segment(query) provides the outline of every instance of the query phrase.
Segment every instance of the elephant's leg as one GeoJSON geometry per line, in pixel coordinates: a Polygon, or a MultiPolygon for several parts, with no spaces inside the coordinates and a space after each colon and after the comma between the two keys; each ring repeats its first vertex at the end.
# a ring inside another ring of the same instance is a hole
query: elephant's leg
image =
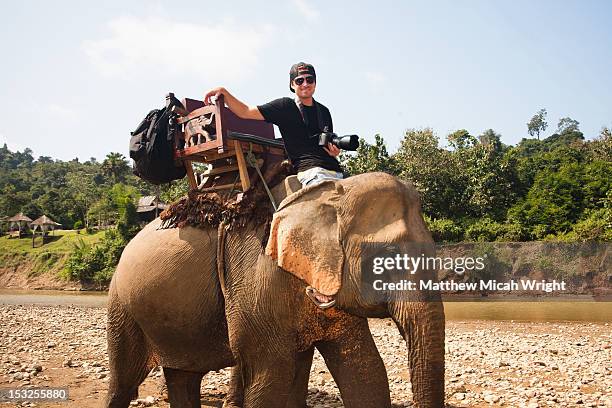
{"type": "MultiPolygon", "coordinates": [[[[307,408],[306,402],[308,390],[309,377],[314,351],[314,347],[302,352],[297,354],[295,372],[293,381],[287,401],[286,408],[307,408]]],[[[230,388],[223,404],[223,408],[241,408],[244,403],[244,389],[240,365],[235,365],[231,371],[230,388]]]]}
{"type": "Polygon", "coordinates": [[[230,386],[223,405],[223,408],[240,408],[243,406],[244,394],[244,390],[241,371],[239,366],[237,364],[231,368],[230,386]]]}
{"type": "Polygon", "coordinates": [[[243,408],[286,408],[292,386],[291,380],[294,376],[295,363],[292,358],[286,358],[270,355],[260,355],[248,361],[243,362],[244,398],[244,403],[243,408]]]}
{"type": "Polygon", "coordinates": [[[144,334],[138,325],[129,315],[113,295],[113,291],[111,290],[108,313],[107,334],[110,375],[109,388],[105,404],[106,408],[125,408],[129,406],[131,400],[137,398],[139,386],[146,377],[149,371],[156,365],[148,350],[144,334]]]}
{"type": "Polygon", "coordinates": [[[287,408],[307,408],[306,402],[308,391],[308,384],[314,351],[314,347],[297,354],[295,374],[289,398],[287,404],[287,408]]]}
{"type": "Polygon", "coordinates": [[[202,378],[204,373],[186,371],[164,367],[164,374],[168,390],[169,403],[172,408],[201,408],[200,397],[200,387],[202,378]]]}
{"type": "Polygon", "coordinates": [[[337,339],[324,341],[317,344],[317,348],[323,357],[330,372],[339,388],[345,408],[351,408],[355,407],[362,408],[384,408],[391,407],[390,395],[386,370],[372,337],[365,319],[355,318],[358,322],[351,330],[341,334],[337,339]]]}

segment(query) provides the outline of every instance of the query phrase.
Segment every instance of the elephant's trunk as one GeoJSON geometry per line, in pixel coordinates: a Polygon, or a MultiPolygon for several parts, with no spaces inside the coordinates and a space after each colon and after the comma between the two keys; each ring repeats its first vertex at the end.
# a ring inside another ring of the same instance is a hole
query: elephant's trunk
{"type": "Polygon", "coordinates": [[[390,313],[407,343],[409,364],[413,396],[413,401],[418,408],[440,408],[444,406],[445,364],[444,360],[445,342],[445,321],[443,304],[439,301],[424,301],[418,302],[399,301],[389,304],[390,313]]]}

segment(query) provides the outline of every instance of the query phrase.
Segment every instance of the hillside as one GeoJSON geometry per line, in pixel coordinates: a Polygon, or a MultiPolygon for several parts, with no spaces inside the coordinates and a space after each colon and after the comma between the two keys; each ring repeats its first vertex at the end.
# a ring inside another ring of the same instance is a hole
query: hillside
{"type": "MultiPolygon", "coordinates": [[[[568,291],[564,294],[576,294],[589,295],[598,292],[610,295],[609,282],[609,275],[612,268],[612,254],[607,243],[568,243],[538,241],[526,242],[466,243],[437,245],[437,256],[443,258],[460,258],[485,256],[486,269],[476,274],[467,272],[461,277],[447,270],[439,270],[439,280],[448,280],[469,281],[477,279],[494,279],[500,282],[511,280],[528,279],[565,280],[568,285],[568,291]]],[[[78,234],[74,231],[56,231],[56,239],[42,247],[32,248],[32,238],[14,239],[0,238],[0,288],[31,289],[99,289],[95,284],[85,285],[78,281],[62,279],[60,275],[68,257],[77,245],[92,244],[100,241],[105,233],[101,232],[89,235],[84,233],[78,234]]]]}
{"type": "MultiPolygon", "coordinates": [[[[511,295],[544,295],[548,296],[567,295],[604,295],[609,298],[612,294],[609,281],[612,268],[612,255],[609,244],[592,242],[578,243],[533,241],[529,242],[510,242],[466,243],[439,245],[437,249],[437,256],[456,260],[468,257],[483,257],[485,268],[481,271],[467,271],[461,276],[448,270],[439,270],[439,280],[472,281],[481,280],[493,280],[501,282],[528,280],[566,281],[567,288],[564,292],[553,293],[512,291],[511,295]]],[[[510,293],[503,291],[489,292],[489,294],[506,295],[510,293]]]]}
{"type": "Polygon", "coordinates": [[[103,232],[88,234],[83,230],[78,232],[74,230],[56,230],[50,241],[41,246],[41,237],[36,238],[36,248],[32,248],[32,237],[17,239],[9,239],[5,236],[0,238],[0,288],[11,288],[54,289],[80,287],[79,283],[60,279],[59,274],[64,266],[66,260],[73,251],[74,247],[82,242],[86,244],[94,244],[102,238],[103,232]]]}

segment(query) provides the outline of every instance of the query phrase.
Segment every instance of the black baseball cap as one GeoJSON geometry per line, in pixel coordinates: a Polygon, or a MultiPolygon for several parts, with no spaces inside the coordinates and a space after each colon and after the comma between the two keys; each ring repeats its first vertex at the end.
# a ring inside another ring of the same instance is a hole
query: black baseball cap
{"type": "Polygon", "coordinates": [[[291,86],[295,78],[301,75],[309,74],[313,76],[316,82],[316,74],[313,65],[306,63],[302,62],[298,62],[291,67],[290,72],[290,82],[289,87],[291,92],[295,92],[291,86]]]}

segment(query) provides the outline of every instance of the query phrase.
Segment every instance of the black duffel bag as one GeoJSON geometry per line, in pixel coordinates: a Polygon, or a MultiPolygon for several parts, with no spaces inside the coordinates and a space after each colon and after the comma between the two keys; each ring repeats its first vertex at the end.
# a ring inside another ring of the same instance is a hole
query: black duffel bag
{"type": "Polygon", "coordinates": [[[174,133],[173,128],[176,116],[172,111],[172,106],[178,106],[182,108],[182,104],[175,98],[173,94],[169,94],[166,98],[167,102],[165,107],[151,110],[132,133],[130,141],[130,156],[134,161],[133,170],[134,174],[146,181],[157,185],[184,178],[186,174],[185,166],[180,162],[175,161],[174,154],[174,133]]]}

